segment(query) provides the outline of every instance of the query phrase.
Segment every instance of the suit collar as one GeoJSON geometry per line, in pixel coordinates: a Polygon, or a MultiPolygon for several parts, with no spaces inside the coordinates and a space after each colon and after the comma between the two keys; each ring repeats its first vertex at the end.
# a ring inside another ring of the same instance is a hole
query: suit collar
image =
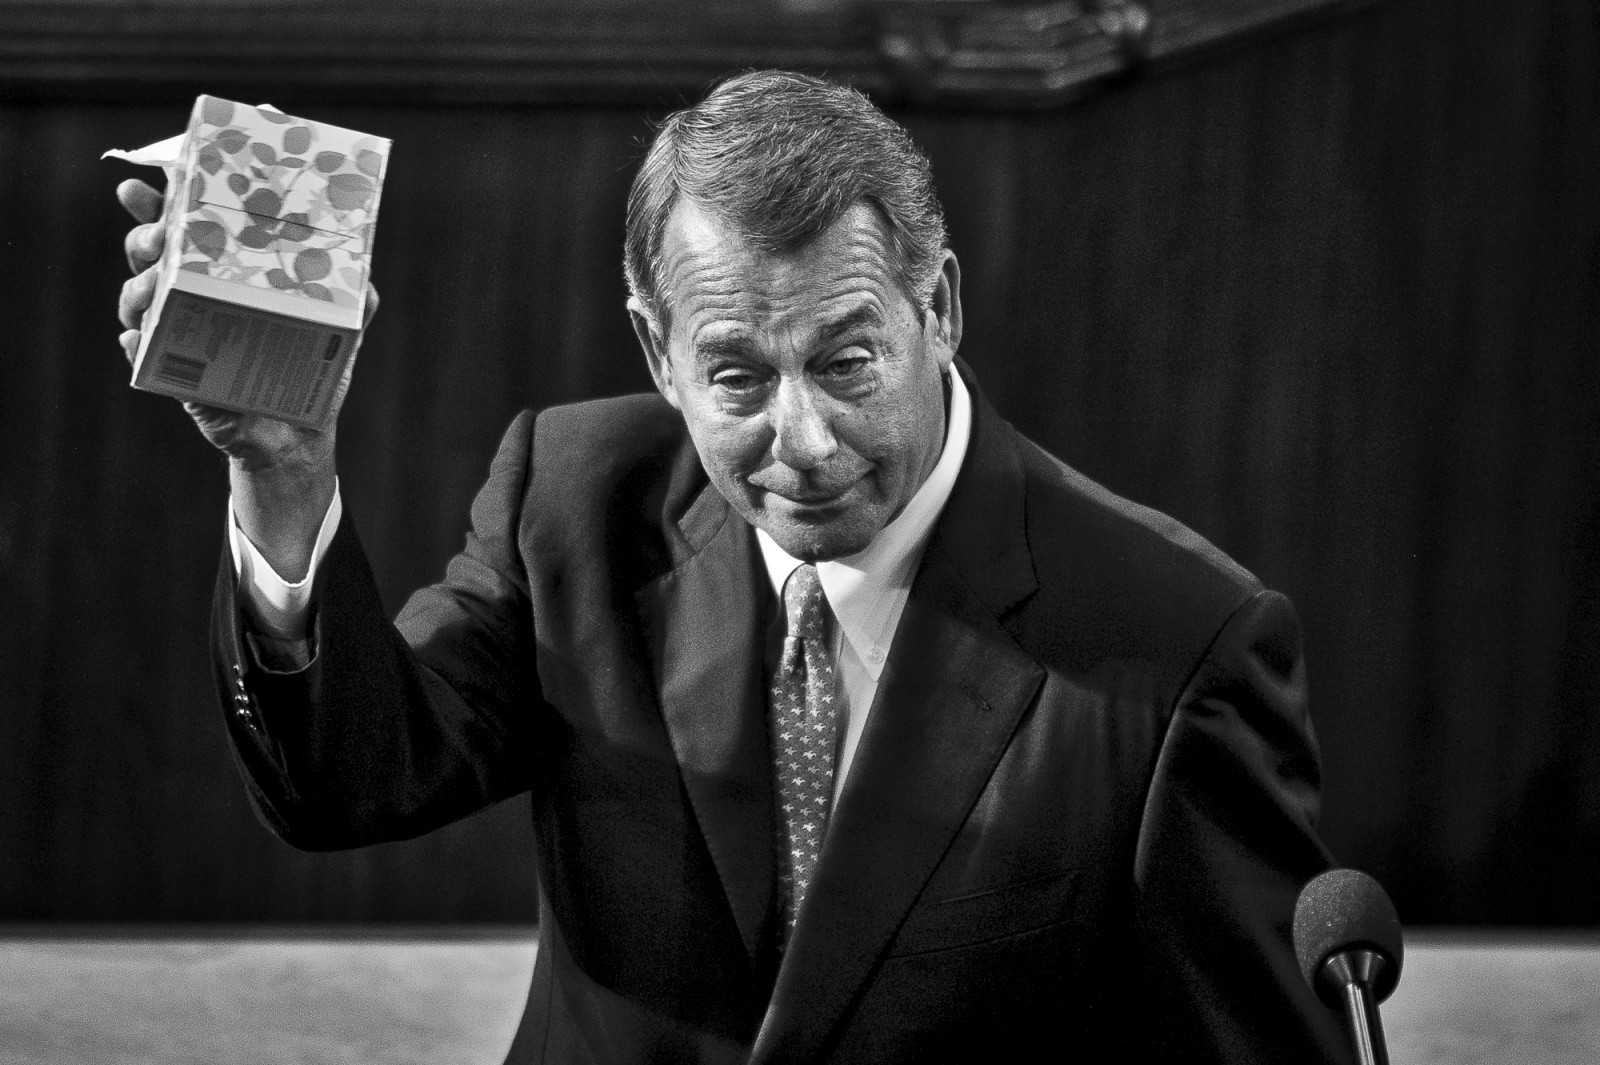
{"type": "Polygon", "coordinates": [[[757,960],[770,916],[776,871],[771,757],[765,714],[764,640],[768,621],[768,600],[758,568],[751,529],[699,475],[700,489],[676,524],[684,539],[674,547],[675,568],[640,589],[637,599],[652,649],[663,719],[690,801],[750,959],[757,960]]]}
{"type": "Polygon", "coordinates": [[[968,365],[959,359],[955,362],[972,395],[973,423],[970,450],[944,514],[935,531],[934,540],[974,592],[996,618],[1002,618],[1038,588],[1026,531],[1026,501],[1025,478],[1016,431],[1001,418],[977,384],[968,365]]]}

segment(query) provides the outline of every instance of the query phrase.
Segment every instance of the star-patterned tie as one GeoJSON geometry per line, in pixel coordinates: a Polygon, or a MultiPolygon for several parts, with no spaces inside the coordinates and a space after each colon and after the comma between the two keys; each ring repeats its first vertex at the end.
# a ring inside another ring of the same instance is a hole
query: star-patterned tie
{"type": "Polygon", "coordinates": [[[827,644],[826,604],[814,565],[800,565],[787,580],[784,594],[787,628],[780,662],[773,678],[769,706],[781,817],[779,821],[782,900],[785,911],[785,941],[808,889],[826,827],[832,795],[836,729],[835,718],[834,669],[827,644]]]}

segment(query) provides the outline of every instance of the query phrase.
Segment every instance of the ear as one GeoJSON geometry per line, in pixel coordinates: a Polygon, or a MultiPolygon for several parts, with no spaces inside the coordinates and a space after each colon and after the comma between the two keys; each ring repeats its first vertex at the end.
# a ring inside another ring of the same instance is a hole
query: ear
{"type": "Polygon", "coordinates": [[[672,368],[666,339],[659,323],[644,307],[636,297],[630,297],[626,303],[635,333],[643,350],[655,386],[669,404],[679,410],[679,404],[672,378],[672,368]]]}
{"type": "Polygon", "coordinates": [[[954,252],[946,248],[943,254],[942,268],[926,313],[935,334],[933,338],[935,352],[942,370],[947,370],[959,347],[963,329],[963,315],[960,297],[960,267],[954,252]]]}

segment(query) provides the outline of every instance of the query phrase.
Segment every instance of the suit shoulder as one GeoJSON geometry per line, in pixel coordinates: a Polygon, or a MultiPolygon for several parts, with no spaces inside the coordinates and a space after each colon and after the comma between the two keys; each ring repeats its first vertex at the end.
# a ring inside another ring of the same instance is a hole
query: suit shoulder
{"type": "Polygon", "coordinates": [[[531,430],[531,475],[523,511],[524,528],[544,560],[610,557],[624,579],[637,580],[665,564],[666,547],[662,538],[706,480],[680,415],[656,393],[622,396],[548,408],[534,417],[531,430]]]}
{"type": "Polygon", "coordinates": [[[1118,545],[1117,555],[1146,562],[1169,557],[1175,565],[1193,569],[1197,578],[1209,573],[1222,583],[1252,592],[1262,589],[1259,580],[1248,570],[1195,531],[1165,513],[1122,497],[1024,439],[1021,446],[1028,477],[1029,524],[1068,523],[1091,535],[1091,542],[1106,542],[1118,545]]]}
{"type": "Polygon", "coordinates": [[[534,418],[531,434],[533,489],[554,493],[553,501],[565,509],[623,494],[636,499],[649,493],[643,486],[690,478],[698,468],[682,417],[656,393],[607,398],[545,409],[534,418]]]}
{"type": "Polygon", "coordinates": [[[1093,627],[1072,626],[1080,633],[1091,631],[1102,653],[1123,657],[1188,659],[1201,652],[1235,610],[1264,589],[1259,579],[1210,542],[1171,516],[1118,495],[1025,440],[1019,443],[1026,475],[1028,541],[1039,585],[1039,606],[1049,613],[1070,613],[1093,627]]]}
{"type": "Polygon", "coordinates": [[[537,414],[532,432],[535,452],[550,455],[550,461],[616,465],[659,454],[663,448],[674,446],[687,436],[681,416],[657,393],[639,393],[550,407],[537,414]]]}

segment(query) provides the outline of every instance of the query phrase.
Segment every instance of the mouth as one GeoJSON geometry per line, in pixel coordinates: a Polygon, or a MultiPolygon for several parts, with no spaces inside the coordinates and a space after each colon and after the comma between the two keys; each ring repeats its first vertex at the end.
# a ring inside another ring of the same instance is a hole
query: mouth
{"type": "Polygon", "coordinates": [[[855,484],[851,483],[840,487],[826,489],[792,490],[763,489],[769,499],[788,509],[804,513],[813,513],[825,511],[841,506],[855,484]]]}
{"type": "Polygon", "coordinates": [[[849,489],[841,489],[836,491],[824,492],[794,493],[772,493],[792,504],[799,506],[822,506],[838,500],[849,489]]]}

